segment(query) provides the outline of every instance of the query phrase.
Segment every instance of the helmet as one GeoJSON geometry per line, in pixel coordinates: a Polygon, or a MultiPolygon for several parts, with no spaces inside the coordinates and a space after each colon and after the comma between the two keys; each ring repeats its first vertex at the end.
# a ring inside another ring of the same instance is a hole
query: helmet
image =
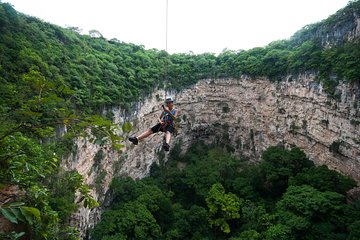
{"type": "Polygon", "coordinates": [[[172,97],[173,96],[167,96],[165,102],[166,103],[170,102],[174,102],[174,101],[172,97]]]}

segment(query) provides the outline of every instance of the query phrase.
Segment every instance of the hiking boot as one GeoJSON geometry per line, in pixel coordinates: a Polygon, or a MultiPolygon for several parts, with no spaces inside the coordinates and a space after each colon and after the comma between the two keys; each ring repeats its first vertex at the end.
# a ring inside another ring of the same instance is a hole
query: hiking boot
{"type": "Polygon", "coordinates": [[[135,137],[130,137],[127,139],[135,145],[138,145],[138,139],[135,137]]]}
{"type": "Polygon", "coordinates": [[[170,147],[169,144],[165,143],[163,144],[163,148],[165,151],[169,151],[170,147]]]}

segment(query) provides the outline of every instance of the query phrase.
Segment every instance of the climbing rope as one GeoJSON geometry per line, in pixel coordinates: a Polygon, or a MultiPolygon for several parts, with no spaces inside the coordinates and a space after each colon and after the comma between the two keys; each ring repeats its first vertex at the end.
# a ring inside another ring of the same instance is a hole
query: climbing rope
{"type": "MultiPolygon", "coordinates": [[[[167,55],[168,53],[168,9],[169,7],[168,0],[166,0],[166,16],[165,23],[166,21],[165,28],[165,49],[167,55]]],[[[165,60],[165,65],[164,82],[164,98],[165,100],[167,95],[166,90],[166,85],[168,78],[168,69],[169,57],[168,54],[165,60]]]]}
{"type": "Polygon", "coordinates": [[[166,28],[165,32],[166,36],[165,35],[166,39],[165,46],[165,50],[167,53],[168,45],[168,0],[166,0],[166,28]]]}

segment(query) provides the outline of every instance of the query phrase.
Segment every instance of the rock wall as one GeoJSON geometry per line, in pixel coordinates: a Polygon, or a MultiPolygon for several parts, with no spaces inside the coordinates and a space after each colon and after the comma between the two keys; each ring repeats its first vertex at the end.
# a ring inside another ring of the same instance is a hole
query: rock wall
{"type": "Polygon", "coordinates": [[[359,2],[349,2],[346,8],[340,10],[326,19],[318,23],[313,24],[306,26],[301,30],[293,35],[291,39],[297,43],[295,44],[300,44],[308,40],[319,40],[322,46],[326,47],[330,47],[334,45],[340,45],[345,43],[349,41],[358,41],[360,36],[360,6],[359,2]]]}
{"type": "MultiPolygon", "coordinates": [[[[314,81],[314,75],[303,75],[294,79],[289,77],[287,81],[272,83],[265,79],[250,80],[245,77],[241,79],[213,80],[202,81],[192,87],[174,95],[176,106],[180,113],[178,125],[181,131],[174,142],[181,141],[184,149],[195,140],[203,140],[209,142],[219,141],[228,142],[234,149],[235,153],[254,161],[258,161],[260,156],[265,149],[272,145],[281,144],[298,146],[303,149],[311,160],[320,165],[325,164],[329,167],[351,176],[360,182],[360,117],[359,109],[360,93],[358,85],[340,84],[339,88],[341,99],[335,100],[328,97],[319,84],[314,81]]],[[[136,178],[144,177],[148,172],[150,165],[159,158],[156,153],[161,150],[162,134],[158,134],[133,147],[132,145],[127,152],[128,157],[123,166],[122,171],[136,178]]],[[[133,133],[137,134],[156,123],[156,118],[159,114],[161,103],[153,100],[144,104],[138,114],[139,120],[133,133]]]]}
{"type": "MultiPolygon", "coordinates": [[[[294,78],[289,76],[287,81],[274,83],[264,79],[250,79],[246,77],[239,79],[228,79],[204,80],[181,92],[171,94],[175,99],[175,106],[179,111],[179,134],[172,142],[172,146],[180,141],[184,151],[193,141],[202,140],[209,143],[217,142],[223,144],[236,154],[251,161],[259,161],[262,152],[269,146],[280,144],[287,146],[295,145],[303,149],[309,158],[319,165],[326,165],[352,177],[360,183],[360,90],[358,85],[342,84],[337,88],[342,98],[336,101],[327,96],[320,85],[314,81],[314,75],[302,75],[294,78]]],[[[94,186],[94,194],[102,204],[106,202],[105,194],[114,175],[128,175],[134,178],[144,178],[149,172],[151,164],[167,157],[161,149],[163,138],[161,133],[157,133],[141,142],[136,146],[124,141],[125,146],[121,152],[114,151],[109,147],[101,147],[88,142],[84,139],[80,139],[77,143],[77,153],[67,160],[65,166],[69,169],[76,169],[86,178],[86,183],[94,186]],[[99,151],[103,152],[101,162],[96,155],[99,151]]],[[[164,91],[156,91],[143,102],[138,104],[132,115],[128,116],[123,112],[117,109],[113,109],[115,122],[120,124],[129,119],[135,124],[131,134],[137,135],[155,124],[160,113],[160,108],[165,95],[164,91]]],[[[80,228],[82,233],[93,226],[99,219],[101,212],[106,203],[99,208],[91,211],[83,208],[74,217],[73,223],[80,228]]],[[[128,134],[123,134],[126,139],[128,134]]]]}

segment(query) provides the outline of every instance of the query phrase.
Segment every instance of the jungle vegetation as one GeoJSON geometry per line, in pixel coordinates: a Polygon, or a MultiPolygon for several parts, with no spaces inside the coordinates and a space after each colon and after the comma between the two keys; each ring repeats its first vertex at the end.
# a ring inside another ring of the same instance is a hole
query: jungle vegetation
{"type": "Polygon", "coordinates": [[[111,205],[102,215],[102,219],[92,231],[91,235],[95,240],[126,239],[204,239],[260,240],[317,239],[359,239],[360,235],[360,201],[347,203],[346,192],[357,184],[353,180],[323,166],[315,166],[299,148],[286,149],[281,146],[270,147],[262,154],[262,161],[257,165],[235,158],[223,148],[206,144],[200,142],[191,146],[189,150],[183,155],[173,152],[170,160],[159,165],[153,164],[150,176],[140,180],[134,180],[125,176],[114,179],[111,185],[111,205]]]}
{"type": "MultiPolygon", "coordinates": [[[[72,140],[78,136],[84,136],[86,128],[91,128],[95,143],[102,144],[109,139],[115,149],[121,149],[121,138],[114,133],[116,126],[111,121],[111,116],[103,115],[104,111],[115,106],[131,112],[134,102],[141,101],[156,88],[179,90],[202,79],[217,78],[237,78],[244,74],[253,78],[265,77],[272,81],[278,81],[286,76],[309,72],[316,74],[318,81],[322,83],[331,97],[339,98],[336,88],[338,81],[358,82],[360,78],[360,45],[358,41],[334,43],[329,48],[323,45],[320,37],[332,32],[339,23],[346,25],[354,14],[360,15],[360,1],[351,1],[348,5],[329,18],[319,23],[307,26],[295,34],[292,39],[276,41],[264,47],[259,47],[245,51],[225,50],[218,55],[211,53],[197,55],[190,53],[169,54],[163,50],[149,49],[116,39],[107,40],[96,30],[90,31],[88,35],[81,35],[76,27],[63,28],[17,12],[10,4],[0,2],[0,180],[0,190],[15,185],[24,193],[17,202],[10,204],[1,201],[1,214],[12,222],[24,224],[34,239],[76,239],[76,230],[68,227],[70,215],[82,204],[91,208],[98,205],[91,196],[89,186],[84,185],[82,177],[76,172],[69,172],[59,167],[62,159],[76,150],[72,140]],[[82,197],[80,202],[74,203],[75,192],[79,192],[82,197]],[[66,125],[67,132],[62,131],[66,125]]],[[[196,201],[197,207],[193,210],[204,216],[206,208],[218,201],[216,195],[226,196],[227,201],[234,201],[237,209],[244,204],[238,198],[249,199],[220,181],[210,181],[214,186],[198,189],[202,194],[196,201]],[[208,198],[208,193],[211,189],[213,196],[208,198]]],[[[230,216],[219,212],[215,214],[210,225],[207,218],[203,218],[204,230],[198,230],[200,235],[211,229],[216,229],[215,236],[220,236],[226,231],[233,229],[231,223],[237,221],[239,212],[231,212],[230,216]],[[223,216],[223,220],[217,221],[218,215],[223,216]]],[[[138,214],[145,214],[154,225],[153,236],[171,234],[162,228],[176,229],[166,223],[160,223],[141,206],[136,205],[138,196],[134,194],[128,209],[144,209],[138,214]]],[[[282,231],[286,234],[294,233],[292,228],[274,225],[271,231],[282,231]]],[[[1,238],[15,239],[21,237],[25,232],[15,233],[0,236],[1,238]]],[[[335,228],[333,232],[344,234],[355,234],[348,230],[335,228]]],[[[167,198],[174,203],[183,203],[176,198],[167,198]]],[[[263,234],[263,229],[253,229],[259,234],[263,234]]],[[[185,213],[190,209],[179,205],[185,213]]],[[[319,191],[313,186],[308,191],[319,191]]],[[[158,183],[156,187],[167,187],[158,183]]],[[[274,212],[266,210],[272,217],[274,212]]],[[[338,203],[343,203],[337,195],[338,203]]],[[[162,194],[170,194],[167,190],[162,194]]],[[[260,199],[254,196],[256,202],[260,199]]],[[[318,227],[333,227],[322,225],[318,227]]],[[[170,204],[170,211],[174,207],[170,204]]],[[[275,224],[275,220],[268,221],[275,224]]]]}

